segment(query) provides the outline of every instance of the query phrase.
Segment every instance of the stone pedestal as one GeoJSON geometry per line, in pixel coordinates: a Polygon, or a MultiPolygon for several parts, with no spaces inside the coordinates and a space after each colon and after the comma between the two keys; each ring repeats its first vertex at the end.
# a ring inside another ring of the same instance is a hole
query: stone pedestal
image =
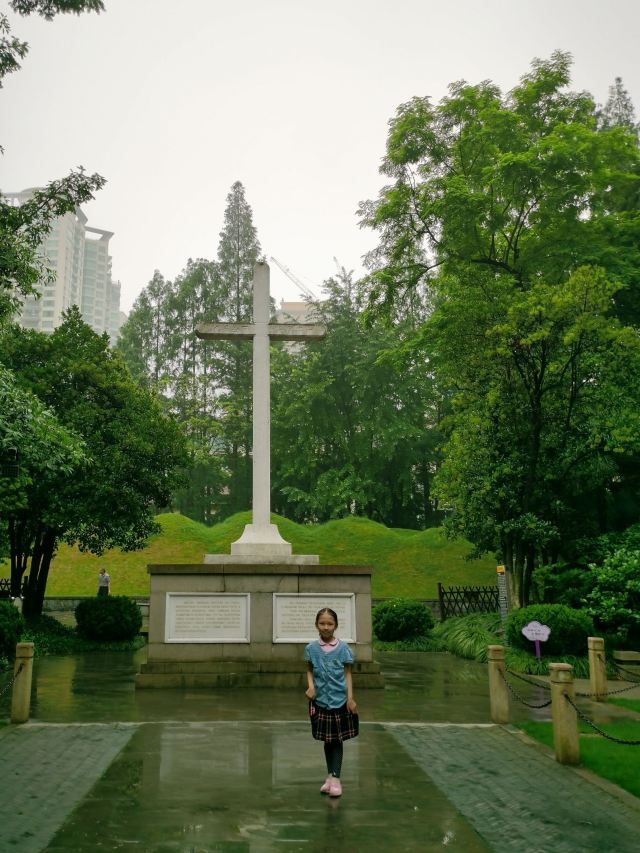
{"type": "Polygon", "coordinates": [[[149,565],[151,579],[148,660],[136,677],[137,688],[230,687],[234,686],[306,688],[306,670],[303,653],[306,643],[318,637],[314,624],[315,612],[327,605],[343,615],[336,635],[349,642],[356,660],[353,671],[355,689],[384,687],[383,677],[372,656],[371,601],[371,568],[359,566],[319,566],[311,556],[274,556],[264,559],[243,555],[207,555],[201,564],[149,565]]]}

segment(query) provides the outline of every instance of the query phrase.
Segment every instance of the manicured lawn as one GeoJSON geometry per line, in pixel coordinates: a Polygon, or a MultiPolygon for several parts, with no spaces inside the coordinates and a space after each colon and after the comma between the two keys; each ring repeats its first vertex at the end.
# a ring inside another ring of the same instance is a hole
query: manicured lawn
{"type": "Polygon", "coordinates": [[[608,699],[609,703],[615,704],[621,707],[630,709],[640,714],[640,700],[636,699],[628,699],[613,697],[608,699]]]}
{"type": "MultiPolygon", "coordinates": [[[[614,743],[600,736],[581,723],[579,728],[580,732],[580,746],[581,764],[598,775],[618,785],[637,797],[640,797],[640,746],[627,746],[614,743]]],[[[618,738],[629,740],[640,740],[640,721],[622,721],[600,726],[607,733],[618,738]]],[[[553,749],[552,723],[528,722],[517,725],[527,734],[553,749]]]]}
{"type": "MultiPolygon", "coordinates": [[[[469,561],[464,559],[471,549],[467,542],[446,540],[440,529],[421,531],[390,529],[363,518],[342,519],[321,525],[299,525],[275,515],[271,519],[277,523],[284,538],[292,543],[294,553],[318,553],[322,564],[355,564],[370,565],[374,568],[373,597],[405,596],[416,598],[436,598],[438,581],[448,585],[473,584],[495,584],[495,560],[491,557],[469,561]]],[[[47,596],[92,595],[96,593],[98,569],[104,564],[110,574],[113,594],[144,596],[148,594],[149,582],[146,567],[148,563],[201,563],[205,553],[229,553],[230,543],[238,538],[250,517],[250,513],[240,513],[213,527],[207,527],[176,513],[158,516],[164,534],[152,538],[144,550],[126,554],[115,548],[99,558],[62,545],[52,564],[47,590],[47,596]]]]}

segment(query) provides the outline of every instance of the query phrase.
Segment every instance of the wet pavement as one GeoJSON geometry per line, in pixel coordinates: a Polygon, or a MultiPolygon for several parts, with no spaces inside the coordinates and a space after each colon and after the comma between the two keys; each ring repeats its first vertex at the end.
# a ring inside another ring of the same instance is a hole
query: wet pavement
{"type": "MultiPolygon", "coordinates": [[[[0,850],[21,853],[83,853],[94,850],[175,853],[302,851],[365,851],[375,845],[390,851],[455,851],[465,853],[595,853],[612,846],[619,853],[634,853],[640,847],[640,811],[595,786],[570,768],[561,767],[506,728],[489,725],[486,666],[441,654],[378,654],[388,684],[384,691],[360,691],[361,736],[345,744],[342,800],[333,800],[318,794],[324,775],[322,746],[310,737],[304,697],[290,690],[135,690],[132,679],[146,653],[141,652],[41,658],[35,664],[31,723],[0,728],[0,778],[11,790],[0,799],[0,850]]],[[[513,719],[550,719],[550,708],[532,710],[512,702],[513,719]]],[[[549,693],[520,683],[517,689],[533,704],[544,701],[549,693]]],[[[617,707],[589,705],[589,712],[601,722],[621,713],[617,707]]],[[[8,697],[0,699],[0,720],[8,717],[8,697]]]]}

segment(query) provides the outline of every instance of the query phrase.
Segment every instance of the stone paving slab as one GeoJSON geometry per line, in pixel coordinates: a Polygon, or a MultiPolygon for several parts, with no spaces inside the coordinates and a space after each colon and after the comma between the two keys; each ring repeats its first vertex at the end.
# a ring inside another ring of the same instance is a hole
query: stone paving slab
{"type": "Polygon", "coordinates": [[[364,853],[375,849],[395,853],[433,853],[444,849],[453,853],[490,853],[490,849],[469,823],[428,778],[412,758],[380,724],[367,725],[359,738],[346,742],[342,779],[345,793],[341,799],[329,799],[318,792],[326,774],[321,743],[312,740],[308,722],[227,722],[203,723],[157,723],[143,725],[45,848],[47,853],[88,853],[137,850],[146,853],[364,853]]]}
{"type": "Polygon", "coordinates": [[[612,849],[619,853],[636,853],[640,848],[640,813],[582,776],[573,769],[559,764],[501,726],[475,727],[412,725],[397,724],[385,726],[436,785],[468,820],[496,853],[599,853],[612,849]]]}
{"type": "Polygon", "coordinates": [[[80,803],[132,736],[137,726],[129,724],[104,724],[54,725],[29,724],[0,728],[0,778],[2,782],[2,795],[0,799],[0,851],[22,853],[39,853],[48,843],[76,805],[80,803]]]}

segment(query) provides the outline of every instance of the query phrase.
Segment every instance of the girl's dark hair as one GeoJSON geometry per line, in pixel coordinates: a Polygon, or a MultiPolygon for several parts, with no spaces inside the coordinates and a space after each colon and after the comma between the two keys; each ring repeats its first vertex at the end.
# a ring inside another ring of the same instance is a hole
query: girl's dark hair
{"type": "Polygon", "coordinates": [[[319,619],[321,615],[326,613],[330,615],[333,619],[338,628],[338,618],[336,613],[332,608],[325,607],[318,611],[315,621],[315,625],[317,626],[319,619]]]}

